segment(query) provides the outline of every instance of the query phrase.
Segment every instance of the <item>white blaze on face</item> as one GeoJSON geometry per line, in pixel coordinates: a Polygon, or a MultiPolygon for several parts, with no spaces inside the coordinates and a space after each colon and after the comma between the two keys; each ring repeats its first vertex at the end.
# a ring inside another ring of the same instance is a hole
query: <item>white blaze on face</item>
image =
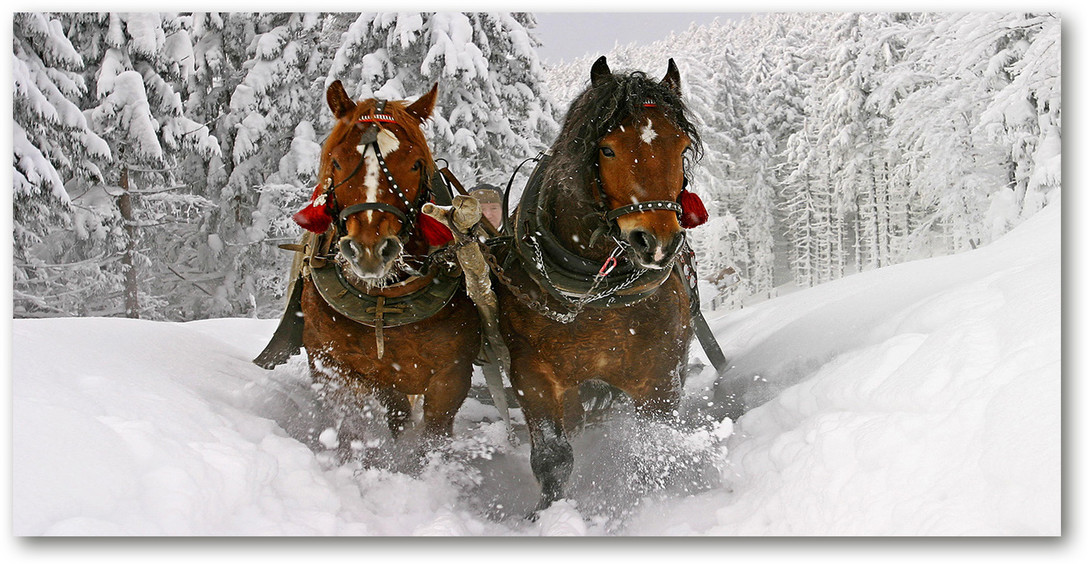
{"type": "MultiPolygon", "coordinates": [[[[377,202],[377,198],[379,165],[376,157],[370,150],[369,155],[367,150],[372,145],[358,145],[357,150],[364,158],[367,171],[364,179],[365,201],[370,203],[377,202]]],[[[400,148],[399,140],[394,133],[386,129],[381,129],[376,137],[377,144],[383,158],[387,157],[400,148]]],[[[366,211],[368,221],[372,221],[374,211],[366,211]]]]}
{"type": "Polygon", "coordinates": [[[641,140],[647,144],[651,144],[652,142],[658,135],[652,126],[652,120],[648,118],[645,126],[641,130],[641,140]]]}
{"type": "MultiPolygon", "coordinates": [[[[357,149],[363,157],[366,171],[363,181],[363,185],[365,193],[365,202],[372,203],[377,201],[379,181],[379,166],[377,158],[373,152],[370,145],[358,145],[357,149]]],[[[370,210],[366,212],[368,221],[373,221],[374,210],[370,210]]]]}

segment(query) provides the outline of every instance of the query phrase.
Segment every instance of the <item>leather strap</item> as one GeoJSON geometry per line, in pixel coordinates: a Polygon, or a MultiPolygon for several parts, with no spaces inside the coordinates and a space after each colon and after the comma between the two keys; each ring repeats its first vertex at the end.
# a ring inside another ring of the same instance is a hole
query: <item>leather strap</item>
{"type": "Polygon", "coordinates": [[[376,211],[390,213],[396,216],[406,225],[409,220],[408,216],[400,209],[390,204],[383,203],[365,202],[366,203],[355,204],[346,208],[339,213],[339,220],[342,222],[346,221],[347,217],[365,211],[376,211]]]}
{"type": "Polygon", "coordinates": [[[723,377],[725,373],[729,368],[728,362],[704,316],[702,315],[700,298],[698,290],[698,280],[694,252],[685,241],[679,252],[680,256],[674,267],[680,276],[689,295],[691,317],[695,334],[699,342],[718,375],[719,382],[723,377]]]}
{"type": "MultiPolygon", "coordinates": [[[[513,223],[515,249],[525,270],[536,283],[554,297],[568,303],[588,293],[602,265],[567,250],[540,220],[540,192],[545,170],[552,156],[545,154],[539,160],[530,177],[518,206],[513,223]]],[[[604,297],[587,302],[590,307],[611,308],[633,304],[651,296],[671,273],[671,269],[645,270],[638,268],[632,261],[624,260],[597,286],[604,297]]]]}
{"type": "Polygon", "coordinates": [[[610,222],[615,220],[621,216],[640,212],[656,210],[665,210],[672,211],[678,214],[682,213],[682,208],[680,204],[675,201],[654,200],[654,201],[640,202],[619,207],[605,213],[605,219],[610,222]]]}

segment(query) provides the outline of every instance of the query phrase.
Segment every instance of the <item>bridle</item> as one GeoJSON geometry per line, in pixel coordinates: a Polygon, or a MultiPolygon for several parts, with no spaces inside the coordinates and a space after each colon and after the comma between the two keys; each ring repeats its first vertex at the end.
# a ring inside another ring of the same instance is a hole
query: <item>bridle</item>
{"type": "MultiPolygon", "coordinates": [[[[591,238],[591,246],[601,234],[606,234],[618,239],[620,230],[618,219],[624,216],[636,213],[659,210],[673,211],[680,218],[683,212],[683,208],[679,202],[674,200],[653,200],[625,205],[609,209],[606,202],[610,199],[605,192],[599,169],[599,165],[595,165],[596,172],[594,186],[596,190],[594,206],[596,210],[593,215],[602,218],[603,224],[595,230],[591,238]]],[[[687,189],[688,184],[687,174],[684,175],[682,191],[687,189]]]]}
{"type": "MultiPolygon", "coordinates": [[[[616,239],[617,246],[604,264],[583,257],[565,248],[553,232],[545,226],[540,194],[552,155],[547,151],[534,158],[537,164],[530,176],[509,227],[511,233],[503,238],[511,241],[514,251],[507,259],[516,255],[529,277],[554,298],[568,305],[567,312],[554,311],[543,303],[515,292],[519,299],[541,314],[563,323],[570,323],[585,306],[610,308],[633,304],[649,297],[670,274],[671,269],[650,270],[639,268],[629,260],[619,260],[626,248],[620,239],[616,239]]],[[[501,281],[509,287],[517,288],[512,282],[502,279],[502,266],[494,265],[501,281]]],[[[608,226],[607,222],[594,233],[594,238],[608,226]]]]}
{"type": "MultiPolygon", "coordinates": [[[[504,222],[504,240],[510,240],[515,252],[508,257],[516,255],[529,277],[554,298],[571,306],[568,312],[555,312],[536,300],[515,293],[520,300],[545,316],[564,323],[571,321],[584,306],[617,307],[635,303],[652,295],[671,273],[672,268],[644,269],[621,257],[629,247],[620,235],[619,218],[629,214],[655,210],[671,211],[677,214],[682,228],[697,226],[706,220],[691,222],[685,220],[692,211],[692,201],[699,198],[687,190],[688,180],[685,170],[683,188],[676,201],[656,200],[635,203],[610,209],[600,173],[599,163],[594,163],[594,179],[587,182],[594,193],[591,206],[594,210],[583,218],[588,221],[596,218],[601,223],[592,233],[588,246],[593,246],[600,235],[606,235],[617,244],[604,263],[587,259],[569,250],[547,226],[547,214],[541,206],[541,191],[552,156],[550,150],[519,163],[508,183],[503,202],[503,216],[509,218],[508,199],[514,179],[521,167],[529,161],[536,162],[511,221],[504,222]]],[[[517,286],[503,279],[500,265],[493,265],[503,283],[512,288],[517,286]]]]}
{"type": "MultiPolygon", "coordinates": [[[[598,161],[594,163],[594,174],[595,178],[592,184],[595,190],[594,199],[595,215],[603,219],[603,224],[595,230],[591,238],[591,246],[601,234],[607,234],[618,240],[620,230],[617,220],[622,217],[627,215],[649,211],[663,210],[675,212],[679,221],[684,211],[683,207],[679,201],[673,200],[653,200],[629,204],[610,209],[607,204],[610,199],[605,191],[598,161]]],[[[681,193],[686,191],[689,183],[686,171],[685,171],[681,193]]],[[[654,103],[643,103],[644,107],[648,108],[657,107],[654,103]]]]}
{"type": "Polygon", "coordinates": [[[421,174],[419,189],[414,202],[410,201],[389,170],[380,150],[377,139],[383,122],[396,123],[392,115],[382,113],[386,105],[386,101],[380,99],[374,113],[358,118],[354,126],[364,128],[359,145],[373,150],[382,173],[389,184],[394,195],[405,209],[382,202],[365,202],[351,205],[341,210],[335,195],[335,189],[351,180],[360,171],[365,160],[365,148],[361,153],[358,163],[349,175],[326,190],[325,195],[330,214],[334,218],[337,231],[342,235],[347,233],[346,226],[347,218],[360,212],[373,211],[392,214],[401,221],[402,227],[397,237],[403,242],[410,237],[422,206],[430,197],[430,188],[429,179],[426,174],[421,174]]]}

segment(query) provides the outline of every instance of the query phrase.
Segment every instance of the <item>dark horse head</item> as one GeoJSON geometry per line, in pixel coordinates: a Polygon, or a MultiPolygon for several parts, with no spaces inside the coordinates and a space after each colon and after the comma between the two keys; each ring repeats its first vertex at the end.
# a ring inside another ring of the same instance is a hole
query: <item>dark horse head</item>
{"type": "Polygon", "coordinates": [[[420,207],[429,196],[429,185],[435,166],[421,126],[432,115],[437,95],[437,85],[413,103],[372,99],[356,102],[349,97],[340,81],[334,81],[327,90],[327,102],[336,120],[322,150],[318,174],[321,181],[311,205],[317,214],[326,214],[316,228],[299,219],[307,210],[296,214],[296,221],[312,231],[324,232],[331,220],[335,226],[342,260],[351,273],[368,285],[378,285],[395,274],[397,261],[408,246],[416,245],[426,251],[426,243],[419,236],[420,207]]]}
{"type": "Polygon", "coordinates": [[[553,150],[556,159],[555,178],[562,178],[559,184],[572,187],[568,197],[593,199],[590,204],[605,215],[609,230],[630,247],[632,260],[643,269],[663,269],[670,265],[683,240],[679,199],[686,186],[686,167],[702,153],[698,132],[688,117],[681,95],[679,71],[671,58],[663,80],[651,80],[642,72],[612,73],[603,56],[591,68],[591,86],[573,102],[553,150]]]}

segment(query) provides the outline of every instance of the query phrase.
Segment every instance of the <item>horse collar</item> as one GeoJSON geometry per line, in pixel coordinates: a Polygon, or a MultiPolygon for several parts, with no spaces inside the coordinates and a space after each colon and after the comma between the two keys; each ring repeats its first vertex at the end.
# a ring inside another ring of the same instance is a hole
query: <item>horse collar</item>
{"type": "MultiPolygon", "coordinates": [[[[619,248],[613,252],[605,266],[567,250],[553,233],[544,226],[540,219],[540,191],[546,167],[551,157],[546,154],[538,163],[528,181],[513,225],[515,248],[526,271],[536,283],[554,297],[568,303],[585,300],[590,307],[609,308],[632,304],[649,297],[669,276],[671,269],[651,270],[639,268],[630,261],[616,262],[616,258],[623,249],[619,248]]],[[[614,224],[614,220],[604,225],[614,224]]]]}
{"type": "Polygon", "coordinates": [[[433,316],[452,300],[461,283],[460,276],[434,264],[429,272],[399,284],[405,289],[400,292],[381,292],[390,295],[373,294],[356,287],[345,277],[340,265],[333,261],[327,261],[321,266],[311,265],[309,273],[319,294],[325,302],[340,314],[358,323],[373,327],[395,327],[418,322],[433,316]]]}

